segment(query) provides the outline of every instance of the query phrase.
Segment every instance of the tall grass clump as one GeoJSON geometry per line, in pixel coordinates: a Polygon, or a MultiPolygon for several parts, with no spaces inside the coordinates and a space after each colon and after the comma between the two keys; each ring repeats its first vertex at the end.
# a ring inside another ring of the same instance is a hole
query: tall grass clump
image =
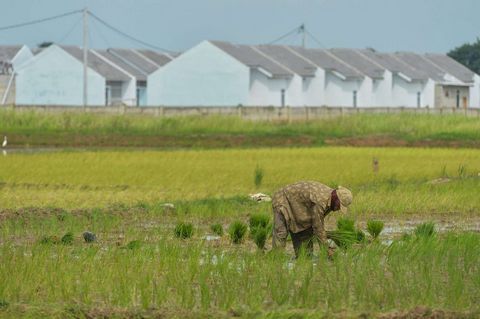
{"type": "Polygon", "coordinates": [[[435,224],[432,222],[426,222],[416,226],[414,232],[417,237],[422,237],[427,238],[425,237],[430,237],[434,236],[436,232],[435,228],[435,224]]]}
{"type": "Polygon", "coordinates": [[[194,231],[193,226],[191,223],[184,223],[182,222],[177,224],[174,230],[175,237],[183,239],[191,238],[193,234],[194,231]]]}
{"type": "Polygon", "coordinates": [[[212,224],[210,227],[210,229],[212,232],[214,234],[221,237],[221,235],[222,237],[224,232],[223,230],[223,226],[221,224],[217,223],[216,224],[212,224]]]}
{"type": "Polygon", "coordinates": [[[377,239],[384,227],[384,223],[382,221],[376,220],[369,220],[367,223],[367,229],[368,233],[372,236],[373,239],[377,239]]]}
{"type": "Polygon", "coordinates": [[[269,231],[269,229],[265,227],[261,228],[258,228],[253,234],[253,239],[258,248],[262,250],[265,248],[265,244],[268,237],[269,231]]]}
{"type": "Polygon", "coordinates": [[[230,224],[228,231],[231,241],[235,244],[240,244],[243,240],[247,231],[248,227],[245,223],[242,222],[237,220],[230,224]]]}
{"type": "Polygon", "coordinates": [[[261,186],[263,179],[264,175],[264,171],[261,167],[257,166],[255,169],[254,174],[254,183],[256,187],[257,188],[259,188],[261,186]]]}
{"type": "Polygon", "coordinates": [[[255,213],[257,214],[252,214],[249,219],[249,225],[251,229],[257,228],[259,227],[266,228],[270,222],[270,216],[266,214],[260,213],[255,213]]]}

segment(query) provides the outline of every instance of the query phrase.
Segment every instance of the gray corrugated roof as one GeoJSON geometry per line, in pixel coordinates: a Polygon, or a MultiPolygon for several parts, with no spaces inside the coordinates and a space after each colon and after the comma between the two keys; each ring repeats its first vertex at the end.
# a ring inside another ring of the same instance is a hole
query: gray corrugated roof
{"type": "Polygon", "coordinates": [[[98,53],[116,65],[135,77],[137,81],[138,80],[141,81],[145,81],[147,77],[147,74],[142,70],[131,64],[125,62],[124,60],[113,54],[108,50],[94,50],[98,53]]]}
{"type": "Polygon", "coordinates": [[[429,78],[433,79],[434,81],[443,82],[445,73],[422,56],[418,54],[410,52],[396,52],[394,57],[396,57],[413,67],[416,71],[421,72],[427,74],[429,78]]]}
{"type": "Polygon", "coordinates": [[[375,79],[382,79],[386,69],[372,62],[360,54],[355,49],[351,49],[336,48],[328,50],[330,52],[343,61],[357,70],[369,77],[375,79]]]}
{"type": "Polygon", "coordinates": [[[162,66],[166,64],[172,60],[172,58],[171,57],[175,57],[175,55],[170,55],[170,57],[160,52],[155,51],[151,50],[142,49],[140,50],[135,50],[137,51],[145,56],[149,59],[156,63],[157,65],[162,66]]]}
{"type": "MultiPolygon", "coordinates": [[[[94,54],[88,51],[88,67],[94,70],[106,78],[107,81],[125,81],[131,78],[125,73],[106,62],[94,54]]],[[[72,46],[61,46],[64,50],[81,62],[83,61],[83,51],[81,48],[72,46]]]]}
{"type": "Polygon", "coordinates": [[[315,65],[300,57],[283,46],[279,45],[259,45],[255,47],[289,69],[301,76],[309,77],[314,76],[317,69],[315,65]]]}
{"type": "Polygon", "coordinates": [[[245,45],[237,45],[226,42],[218,41],[209,41],[214,45],[236,59],[240,62],[250,67],[255,68],[261,68],[272,74],[272,76],[276,76],[280,77],[285,76],[292,76],[293,74],[289,70],[265,56],[255,50],[253,47],[245,45]]]}
{"type": "Polygon", "coordinates": [[[24,45],[11,45],[7,46],[0,46],[0,61],[11,62],[11,61],[16,55],[23,46],[24,45]]]}
{"type": "Polygon", "coordinates": [[[331,71],[335,71],[341,74],[347,78],[363,78],[364,76],[360,73],[345,63],[339,60],[324,50],[320,49],[307,49],[300,47],[289,47],[296,52],[314,63],[319,67],[325,70],[331,71]]]}
{"type": "Polygon", "coordinates": [[[127,63],[133,64],[135,66],[148,74],[152,73],[158,69],[158,66],[150,61],[142,57],[136,53],[131,49],[124,49],[112,48],[107,50],[114,55],[116,55],[127,63]]]}
{"type": "Polygon", "coordinates": [[[463,65],[446,55],[442,54],[436,54],[428,53],[424,56],[430,60],[448,73],[452,75],[459,80],[463,82],[472,82],[475,73],[463,65]]]}
{"type": "Polygon", "coordinates": [[[393,73],[401,73],[413,80],[427,80],[429,76],[425,73],[415,69],[408,64],[397,58],[392,54],[375,52],[371,50],[366,49],[359,51],[364,54],[377,63],[381,65],[393,73]]]}

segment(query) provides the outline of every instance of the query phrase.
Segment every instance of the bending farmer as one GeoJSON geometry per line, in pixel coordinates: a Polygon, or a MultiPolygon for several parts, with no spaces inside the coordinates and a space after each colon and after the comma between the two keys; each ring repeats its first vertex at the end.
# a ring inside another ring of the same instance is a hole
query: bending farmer
{"type": "Polygon", "coordinates": [[[276,192],[272,199],[272,204],[274,217],[273,238],[273,248],[279,247],[284,248],[286,245],[286,240],[289,232],[291,236],[295,253],[297,258],[301,247],[305,247],[306,253],[311,255],[313,251],[313,238],[317,237],[321,245],[326,245],[327,236],[324,226],[324,218],[332,211],[345,211],[352,201],[352,193],[346,188],[339,186],[336,190],[318,182],[310,181],[302,181],[284,187],[276,192]]]}

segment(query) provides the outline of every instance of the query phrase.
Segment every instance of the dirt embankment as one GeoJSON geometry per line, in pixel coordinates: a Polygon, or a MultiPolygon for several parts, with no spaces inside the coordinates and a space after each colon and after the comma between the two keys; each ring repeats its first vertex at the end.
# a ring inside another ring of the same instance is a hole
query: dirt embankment
{"type": "Polygon", "coordinates": [[[253,147],[304,147],[325,145],[334,146],[379,147],[440,147],[457,148],[461,147],[480,148],[480,140],[453,140],[431,139],[410,140],[383,135],[336,138],[322,137],[311,135],[258,135],[230,134],[200,134],[172,136],[168,135],[126,135],[113,133],[109,134],[102,133],[94,135],[90,134],[59,134],[9,135],[9,148],[22,148],[53,147],[57,148],[64,147],[80,148],[90,147],[94,148],[113,147],[191,148],[230,148],[253,147]]]}

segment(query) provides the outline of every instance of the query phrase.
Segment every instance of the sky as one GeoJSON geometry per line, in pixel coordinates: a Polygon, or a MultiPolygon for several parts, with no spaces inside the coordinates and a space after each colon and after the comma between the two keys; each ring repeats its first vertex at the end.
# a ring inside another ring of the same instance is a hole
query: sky
{"type": "MultiPolygon", "coordinates": [[[[267,44],[303,24],[313,37],[307,36],[306,47],[324,47],[373,48],[383,52],[405,51],[445,53],[463,43],[475,41],[480,35],[480,0],[6,0],[0,0],[0,27],[21,23],[56,15],[86,7],[97,16],[120,30],[153,46],[173,51],[184,51],[205,40],[221,40],[244,44],[267,44]]],[[[45,40],[67,45],[82,45],[82,32],[81,13],[65,17],[33,26],[0,31],[0,45],[11,44],[26,44],[33,48],[45,40]]],[[[92,18],[88,18],[89,46],[93,48],[120,47],[145,47],[140,44],[119,35],[92,18]]],[[[301,45],[301,35],[294,31],[291,36],[279,41],[280,44],[301,45]]]]}

